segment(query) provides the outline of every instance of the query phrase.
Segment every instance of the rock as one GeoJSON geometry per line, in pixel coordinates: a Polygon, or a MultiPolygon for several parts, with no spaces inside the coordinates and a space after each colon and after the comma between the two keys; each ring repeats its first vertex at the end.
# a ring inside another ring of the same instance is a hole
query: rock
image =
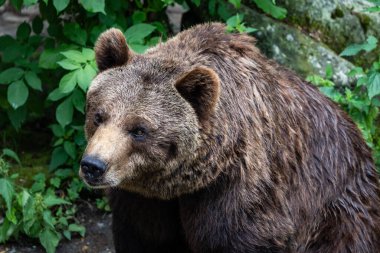
{"type": "MultiPolygon", "coordinates": [[[[338,54],[349,45],[355,43],[363,43],[370,34],[380,39],[380,14],[377,12],[372,13],[362,11],[375,5],[366,0],[278,0],[277,4],[287,9],[288,12],[286,21],[299,26],[314,37],[326,44],[338,54]]],[[[380,52],[379,48],[371,53],[358,55],[349,59],[356,64],[363,65],[368,65],[377,59],[380,52]]]]}
{"type": "Polygon", "coordinates": [[[334,69],[333,81],[338,84],[346,84],[352,81],[348,78],[347,73],[354,68],[353,64],[338,56],[334,51],[330,49],[324,44],[316,41],[299,30],[283,23],[274,20],[247,7],[243,6],[239,11],[245,15],[244,20],[247,26],[251,26],[260,30],[253,35],[258,39],[257,45],[261,50],[265,54],[279,63],[292,69],[303,77],[314,74],[324,76],[327,65],[331,64],[334,69]]]}

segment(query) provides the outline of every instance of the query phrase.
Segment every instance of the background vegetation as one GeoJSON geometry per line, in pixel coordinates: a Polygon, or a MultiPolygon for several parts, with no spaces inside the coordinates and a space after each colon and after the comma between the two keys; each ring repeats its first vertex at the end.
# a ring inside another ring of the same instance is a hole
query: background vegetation
{"type": "MultiPolygon", "coordinates": [[[[238,13],[242,0],[212,0],[202,4],[200,0],[182,1],[168,0],[128,1],[94,0],[10,0],[11,5],[19,12],[23,6],[38,5],[40,15],[36,16],[31,23],[23,23],[17,27],[16,37],[5,35],[0,37],[0,211],[0,243],[26,236],[37,239],[48,252],[54,252],[59,242],[65,239],[70,240],[73,234],[84,236],[85,228],[76,220],[77,201],[85,187],[77,177],[80,157],[86,144],[83,129],[85,106],[85,95],[91,81],[97,72],[94,56],[93,45],[100,33],[111,27],[117,27],[123,31],[131,48],[138,53],[144,52],[147,48],[167,39],[170,34],[170,26],[165,12],[166,7],[176,2],[191,12],[202,13],[206,19],[219,20],[227,23],[229,31],[246,32],[251,33],[257,30],[244,24],[244,15],[238,13]],[[38,167],[32,166],[36,163],[48,165],[38,167]]],[[[333,66],[327,67],[325,76],[311,75],[307,80],[318,86],[322,92],[336,102],[353,117],[373,151],[377,166],[380,168],[380,129],[379,125],[380,91],[380,57],[368,67],[357,67],[348,74],[357,81],[349,85],[336,85],[331,80],[333,73],[333,66]]],[[[274,0],[254,0],[246,2],[275,19],[283,19],[287,13],[286,9],[276,6],[274,0]]],[[[340,55],[350,57],[371,51],[379,47],[376,37],[370,36],[361,44],[355,44],[346,48],[340,55]]],[[[100,209],[110,210],[104,199],[97,199],[96,204],[100,209]]],[[[380,11],[380,1],[373,1],[373,7],[365,11],[380,11]]],[[[0,6],[4,4],[6,0],[0,0],[0,6]]]]}

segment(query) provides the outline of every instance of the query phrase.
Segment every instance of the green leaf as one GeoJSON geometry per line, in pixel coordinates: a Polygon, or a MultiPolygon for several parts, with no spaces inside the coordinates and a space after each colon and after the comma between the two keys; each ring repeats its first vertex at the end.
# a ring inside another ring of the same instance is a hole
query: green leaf
{"type": "Polygon", "coordinates": [[[67,201],[62,198],[60,198],[54,195],[48,195],[48,196],[44,198],[44,204],[48,207],[54,206],[56,205],[60,205],[64,204],[71,205],[71,203],[67,201]]]}
{"type": "Polygon", "coordinates": [[[380,72],[370,72],[368,78],[368,95],[370,99],[371,99],[376,96],[380,94],[380,72]]]}
{"type": "Polygon", "coordinates": [[[85,102],[85,96],[83,92],[79,89],[75,89],[72,95],[72,102],[75,108],[83,114],[84,114],[85,102]]]}
{"type": "Polygon", "coordinates": [[[320,87],[319,90],[325,95],[335,101],[337,101],[343,96],[334,88],[336,87],[320,87]]]}
{"type": "Polygon", "coordinates": [[[94,61],[95,59],[95,54],[94,50],[87,48],[83,48],[82,50],[82,54],[84,58],[84,60],[89,61],[94,61]]]}
{"type": "Polygon", "coordinates": [[[77,63],[84,63],[86,62],[86,58],[81,52],[74,50],[68,50],[60,53],[66,57],[66,58],[71,60],[77,63]]]}
{"type": "Polygon", "coordinates": [[[59,137],[63,137],[64,135],[64,129],[58,124],[52,124],[54,125],[50,125],[50,127],[54,135],[54,136],[59,137]]]}
{"type": "Polygon", "coordinates": [[[156,30],[156,27],[152,25],[148,24],[140,23],[142,24],[137,24],[132,26],[126,30],[125,34],[128,44],[141,44],[143,43],[145,38],[151,34],[152,32],[156,30]]]}
{"type": "Polygon", "coordinates": [[[17,163],[21,165],[21,162],[18,156],[13,150],[5,148],[2,152],[3,152],[3,156],[7,156],[14,159],[17,163]]]}
{"type": "Polygon", "coordinates": [[[81,45],[85,45],[87,40],[87,35],[86,30],[82,29],[78,23],[66,23],[63,29],[63,33],[66,37],[72,41],[81,45]]]}
{"type": "Polygon", "coordinates": [[[16,130],[20,129],[20,128],[22,124],[25,120],[27,115],[27,110],[26,106],[21,106],[15,110],[12,108],[8,109],[7,112],[8,117],[10,120],[12,125],[16,130]]]}
{"type": "Polygon", "coordinates": [[[273,4],[272,0],[253,0],[257,6],[261,9],[266,13],[277,19],[281,19],[285,18],[287,14],[287,10],[283,8],[277,6],[273,4]]]}
{"type": "Polygon", "coordinates": [[[12,206],[12,199],[15,192],[14,189],[13,184],[8,180],[4,178],[0,178],[0,196],[2,196],[5,201],[6,205],[8,210],[11,210],[12,206]]]}
{"type": "Polygon", "coordinates": [[[16,67],[12,67],[1,72],[0,75],[0,84],[8,84],[14,81],[18,80],[23,76],[24,72],[24,70],[20,68],[16,67]]]}
{"type": "Polygon", "coordinates": [[[39,67],[45,69],[55,69],[58,67],[57,62],[61,60],[63,58],[59,51],[56,49],[45,49],[40,56],[39,63],[39,67]]]}
{"type": "Polygon", "coordinates": [[[62,93],[69,93],[74,90],[75,87],[77,83],[77,73],[75,70],[74,72],[70,72],[62,77],[59,84],[59,91],[62,93]]]}
{"type": "Polygon", "coordinates": [[[41,244],[42,244],[45,249],[47,253],[54,253],[58,244],[60,240],[59,234],[53,230],[49,228],[44,228],[39,235],[39,239],[41,244]]]}
{"type": "Polygon", "coordinates": [[[29,209],[31,204],[32,200],[31,196],[27,190],[23,189],[21,195],[20,194],[21,199],[20,204],[22,206],[24,217],[22,218],[28,218],[26,214],[27,212],[31,212],[27,209],[29,209]]]}
{"type": "Polygon", "coordinates": [[[81,66],[79,63],[72,61],[74,60],[67,59],[63,59],[65,60],[62,60],[58,62],[57,61],[58,65],[59,65],[63,68],[67,70],[74,70],[82,67],[81,66]]]}
{"type": "Polygon", "coordinates": [[[340,56],[353,56],[357,54],[361,51],[363,50],[367,52],[369,52],[373,50],[377,47],[377,44],[378,40],[373,36],[369,36],[366,41],[362,44],[353,44],[344,49],[343,52],[341,52],[340,56]]]}
{"type": "Polygon", "coordinates": [[[37,220],[36,217],[36,213],[34,197],[29,194],[29,192],[24,189],[22,192],[21,199],[22,210],[23,218],[23,228],[27,235],[31,235],[32,233],[32,228],[35,227],[35,224],[37,220]]]}
{"type": "Polygon", "coordinates": [[[73,159],[77,158],[76,157],[76,148],[74,143],[67,141],[65,141],[64,144],[64,149],[67,154],[73,159]]]}
{"type": "Polygon", "coordinates": [[[137,44],[130,43],[128,44],[131,49],[135,52],[141,54],[145,52],[149,47],[145,45],[137,44]]]}
{"type": "Polygon", "coordinates": [[[331,79],[333,76],[333,68],[331,64],[327,64],[325,71],[326,80],[327,79],[331,79]]]}
{"type": "Polygon", "coordinates": [[[77,73],[77,79],[78,83],[82,90],[86,92],[91,82],[96,75],[96,71],[95,70],[91,65],[87,64],[84,69],[79,69],[77,73]]]}
{"type": "Polygon", "coordinates": [[[68,228],[69,231],[72,232],[78,232],[83,238],[85,234],[85,227],[81,225],[75,224],[70,224],[68,228]]]}
{"type": "Polygon", "coordinates": [[[65,163],[67,161],[68,157],[68,156],[62,147],[58,147],[54,149],[52,153],[51,160],[49,165],[49,169],[50,171],[54,170],[65,163]]]}
{"type": "Polygon", "coordinates": [[[12,5],[13,6],[14,6],[17,11],[20,11],[23,3],[23,0],[10,0],[10,1],[12,5]]]}
{"type": "Polygon", "coordinates": [[[105,0],[79,0],[79,2],[84,8],[86,10],[89,12],[96,13],[100,12],[101,13],[106,14],[104,8],[105,10],[105,0]]]}
{"type": "Polygon", "coordinates": [[[366,75],[362,76],[357,79],[357,83],[356,86],[358,87],[362,86],[368,82],[368,77],[369,76],[366,75]]]}
{"type": "Polygon", "coordinates": [[[29,91],[27,87],[24,82],[24,81],[21,80],[13,82],[8,88],[7,93],[7,95],[8,101],[14,109],[16,109],[24,104],[25,104],[26,101],[29,95],[29,91]]]}
{"type": "Polygon", "coordinates": [[[71,232],[67,230],[65,230],[64,229],[63,234],[68,240],[71,240],[71,232]]]}
{"type": "Polygon", "coordinates": [[[245,27],[243,32],[248,33],[252,33],[258,31],[258,29],[251,27],[245,27]]]}
{"type": "Polygon", "coordinates": [[[14,38],[8,35],[2,35],[4,36],[0,36],[0,51],[5,51],[3,50],[10,46],[14,45],[16,42],[14,38]]]}
{"type": "Polygon", "coordinates": [[[16,209],[14,208],[10,208],[12,209],[8,209],[6,212],[6,218],[14,224],[17,224],[16,209]]]}
{"type": "Polygon", "coordinates": [[[6,241],[13,235],[15,231],[18,226],[12,223],[7,219],[4,219],[4,220],[0,227],[0,243],[2,243],[6,241]]]}
{"type": "Polygon", "coordinates": [[[62,138],[60,138],[53,143],[53,147],[60,146],[63,144],[64,139],[62,138]]]}
{"type": "Polygon", "coordinates": [[[17,30],[16,36],[18,40],[24,40],[28,39],[28,36],[29,38],[31,32],[31,28],[30,25],[25,22],[21,24],[20,24],[17,30]]]}
{"type": "Polygon", "coordinates": [[[236,8],[240,8],[241,2],[241,0],[228,0],[228,2],[229,2],[236,8]]]}
{"type": "Polygon", "coordinates": [[[61,179],[57,177],[54,177],[50,179],[50,184],[56,188],[60,188],[59,187],[61,183],[61,179]]]}
{"type": "Polygon", "coordinates": [[[53,90],[49,95],[47,99],[51,101],[57,101],[64,97],[68,95],[67,93],[63,93],[58,89],[60,88],[57,88],[53,90]]]}
{"type": "Polygon", "coordinates": [[[28,6],[36,4],[38,1],[39,0],[23,0],[23,4],[26,6],[28,6]]]}
{"type": "Polygon", "coordinates": [[[43,22],[40,16],[37,16],[33,19],[32,24],[32,30],[33,30],[35,34],[40,34],[42,32],[43,26],[43,22]]]}
{"type": "Polygon", "coordinates": [[[58,13],[64,10],[68,5],[70,1],[71,0],[53,0],[53,4],[57,11],[57,13],[58,13]]]}
{"type": "Polygon", "coordinates": [[[375,6],[368,8],[363,11],[365,12],[380,12],[380,6],[375,6]]]}
{"type": "Polygon", "coordinates": [[[63,127],[64,127],[72,122],[73,114],[73,107],[71,99],[71,97],[70,97],[66,99],[57,107],[56,112],[56,118],[59,124],[63,127]]]}
{"type": "Polygon", "coordinates": [[[237,26],[241,24],[244,18],[244,15],[240,14],[237,14],[229,18],[226,22],[227,25],[229,30],[236,28],[237,26]]]}
{"type": "Polygon", "coordinates": [[[73,176],[73,170],[71,169],[59,169],[53,173],[58,177],[62,179],[66,179],[67,178],[73,176]]]}
{"type": "Polygon", "coordinates": [[[47,210],[43,211],[43,220],[45,224],[45,227],[47,227],[53,230],[55,229],[54,225],[55,221],[56,220],[52,217],[51,212],[50,210],[47,210]]]}
{"type": "Polygon", "coordinates": [[[192,0],[192,1],[198,8],[200,6],[201,0],[192,0]]]}
{"type": "Polygon", "coordinates": [[[25,75],[25,79],[28,85],[32,88],[36,90],[42,91],[42,87],[40,78],[37,75],[37,74],[31,71],[27,71],[25,75]]]}
{"type": "Polygon", "coordinates": [[[2,61],[8,63],[13,63],[17,60],[23,57],[25,57],[26,47],[26,45],[24,44],[22,45],[16,44],[9,46],[3,50],[2,55],[2,61]]]}
{"type": "Polygon", "coordinates": [[[44,173],[39,173],[33,177],[34,181],[35,181],[31,188],[30,187],[31,192],[36,193],[36,192],[40,192],[44,191],[46,186],[45,181],[46,181],[46,177],[44,173]]]}
{"type": "Polygon", "coordinates": [[[357,44],[353,44],[351,45],[346,48],[341,52],[340,56],[352,56],[358,54],[362,49],[363,51],[363,49],[362,45],[357,44]]]}
{"type": "Polygon", "coordinates": [[[132,16],[133,24],[138,24],[144,22],[146,19],[146,13],[142,11],[138,11],[138,10],[134,12],[132,16]]]}

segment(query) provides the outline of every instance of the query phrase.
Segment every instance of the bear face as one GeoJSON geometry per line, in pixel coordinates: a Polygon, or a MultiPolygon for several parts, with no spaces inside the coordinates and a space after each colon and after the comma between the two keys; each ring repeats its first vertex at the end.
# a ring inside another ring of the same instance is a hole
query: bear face
{"type": "Polygon", "coordinates": [[[100,73],[93,81],[87,94],[85,131],[88,143],[81,166],[80,175],[89,186],[97,188],[120,187],[149,196],[168,198],[193,189],[193,184],[199,184],[198,180],[189,180],[187,184],[177,178],[193,173],[184,169],[197,160],[197,150],[201,145],[201,129],[206,129],[210,115],[214,112],[219,96],[219,80],[214,71],[209,68],[202,66],[193,67],[189,69],[172,60],[162,59],[150,59],[141,55],[135,55],[128,49],[123,34],[114,28],[103,34],[98,40],[95,50],[100,73]],[[179,182],[183,182],[182,187],[179,182]]]}

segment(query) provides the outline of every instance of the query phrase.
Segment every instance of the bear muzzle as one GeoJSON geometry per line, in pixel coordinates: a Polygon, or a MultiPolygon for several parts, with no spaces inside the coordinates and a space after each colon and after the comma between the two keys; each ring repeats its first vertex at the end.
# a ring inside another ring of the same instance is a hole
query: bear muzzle
{"type": "Polygon", "coordinates": [[[80,174],[87,183],[91,186],[95,186],[101,183],[103,176],[105,173],[107,169],[107,165],[104,161],[100,159],[95,156],[85,155],[82,159],[80,163],[81,168],[81,172],[80,174]]]}

